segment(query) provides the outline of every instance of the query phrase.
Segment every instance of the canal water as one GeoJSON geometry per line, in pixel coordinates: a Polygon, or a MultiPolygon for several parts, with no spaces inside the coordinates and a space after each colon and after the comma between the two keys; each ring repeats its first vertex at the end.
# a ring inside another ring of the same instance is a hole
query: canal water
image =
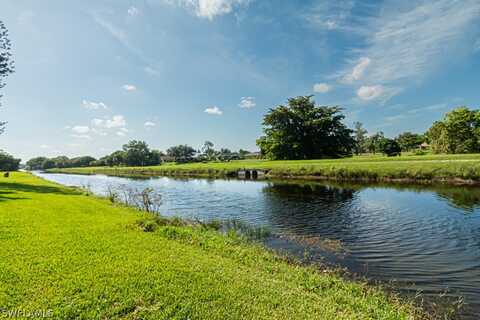
{"type": "Polygon", "coordinates": [[[254,226],[265,226],[276,236],[266,243],[274,248],[293,252],[306,251],[309,256],[327,263],[333,263],[373,280],[393,282],[394,287],[403,292],[421,291],[425,297],[437,297],[445,294],[450,297],[463,296],[465,303],[462,319],[475,319],[480,312],[480,189],[474,187],[343,184],[320,182],[263,181],[188,179],[178,179],[163,177],[140,179],[94,175],[89,176],[61,174],[37,173],[41,177],[66,185],[87,187],[96,194],[105,195],[108,189],[125,187],[137,189],[152,188],[162,195],[161,215],[204,219],[237,219],[254,226]]]}

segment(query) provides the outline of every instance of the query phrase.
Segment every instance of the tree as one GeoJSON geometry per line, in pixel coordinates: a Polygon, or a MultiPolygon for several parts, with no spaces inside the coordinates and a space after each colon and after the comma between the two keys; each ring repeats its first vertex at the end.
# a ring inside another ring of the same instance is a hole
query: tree
{"type": "Polygon", "coordinates": [[[430,144],[431,149],[433,153],[449,153],[448,133],[446,127],[444,123],[440,121],[436,121],[432,126],[427,132],[426,135],[427,139],[430,144]]]}
{"type": "Polygon", "coordinates": [[[71,159],[70,162],[70,167],[87,167],[91,165],[91,163],[96,161],[96,159],[90,156],[82,156],[80,157],[76,157],[71,159]]]}
{"type": "Polygon", "coordinates": [[[65,168],[71,166],[71,163],[69,158],[65,156],[59,156],[52,159],[54,161],[56,169],[57,168],[65,168]]]}
{"type": "MultiPolygon", "coordinates": [[[[14,72],[14,65],[11,52],[11,43],[8,37],[8,31],[2,21],[0,21],[0,89],[5,86],[4,79],[10,74],[14,72]]],[[[0,134],[4,132],[6,122],[0,120],[0,134]]],[[[0,94],[0,99],[2,96],[0,94]]]]}
{"type": "Polygon", "coordinates": [[[341,122],[344,118],[340,107],[316,106],[311,96],[300,96],[295,98],[289,98],[287,106],[280,105],[275,108],[270,109],[263,119],[264,135],[257,140],[257,144],[260,148],[263,155],[270,159],[310,159],[330,157],[339,157],[351,155],[355,140],[351,137],[352,131],[341,122]]]}
{"type": "Polygon", "coordinates": [[[48,159],[45,157],[36,157],[31,159],[26,162],[26,168],[29,170],[42,170],[42,166],[44,161],[48,159]]]}
{"type": "Polygon", "coordinates": [[[212,142],[208,141],[206,141],[202,147],[201,150],[205,159],[209,161],[212,161],[216,159],[216,152],[214,149],[214,145],[212,142]]]}
{"type": "Polygon", "coordinates": [[[357,155],[361,153],[365,153],[366,151],[365,142],[367,138],[366,135],[368,131],[367,130],[363,128],[363,124],[360,122],[355,122],[354,125],[355,148],[355,152],[357,155]]]}
{"type": "Polygon", "coordinates": [[[425,139],[423,135],[413,133],[409,132],[405,132],[400,134],[394,139],[397,141],[400,146],[402,151],[410,151],[418,147],[424,140],[425,139]]]}
{"type": "Polygon", "coordinates": [[[20,162],[21,160],[15,158],[9,154],[3,151],[0,151],[0,171],[17,171],[19,168],[20,162]]]}
{"type": "Polygon", "coordinates": [[[364,143],[364,148],[369,152],[374,154],[377,152],[381,152],[380,143],[385,137],[383,132],[380,131],[376,133],[367,138],[364,143]]]}
{"type": "Polygon", "coordinates": [[[438,121],[434,123],[427,133],[427,136],[432,146],[432,151],[438,153],[442,152],[449,153],[471,153],[480,151],[480,110],[471,110],[466,107],[459,107],[447,113],[442,121],[438,121]]]}
{"type": "Polygon", "coordinates": [[[131,166],[143,166],[150,165],[153,161],[153,156],[146,142],[142,141],[133,140],[126,143],[128,144],[123,145],[123,150],[125,154],[125,158],[124,160],[126,165],[131,166]]]}
{"type": "Polygon", "coordinates": [[[119,166],[124,164],[125,162],[126,155],[124,151],[115,151],[105,159],[105,162],[107,166],[119,166]]]}
{"type": "Polygon", "coordinates": [[[177,145],[179,146],[174,146],[169,148],[167,151],[167,155],[174,158],[176,162],[183,162],[192,161],[194,156],[197,151],[193,148],[187,145],[177,145]]]}
{"type": "Polygon", "coordinates": [[[391,156],[396,156],[401,154],[401,148],[397,141],[393,139],[384,138],[379,141],[378,142],[378,146],[380,151],[390,157],[391,156]]]}
{"type": "Polygon", "coordinates": [[[55,163],[52,159],[48,159],[48,158],[44,160],[41,165],[41,169],[43,170],[52,169],[50,168],[55,168],[55,163]]]}

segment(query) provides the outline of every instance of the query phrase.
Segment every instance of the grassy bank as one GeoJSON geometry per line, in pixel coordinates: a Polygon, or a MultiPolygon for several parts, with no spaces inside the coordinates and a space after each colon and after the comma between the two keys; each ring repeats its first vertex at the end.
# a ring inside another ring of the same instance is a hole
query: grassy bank
{"type": "Polygon", "coordinates": [[[260,160],[251,160],[235,161],[219,163],[215,162],[206,163],[171,164],[149,167],[101,167],[57,169],[51,171],[57,172],[86,174],[133,175],[147,175],[151,176],[158,175],[199,176],[217,177],[236,176],[238,171],[245,168],[250,169],[259,169],[268,171],[267,176],[281,178],[321,179],[365,181],[443,182],[450,183],[480,183],[480,154],[468,154],[466,155],[440,155],[391,157],[375,156],[358,156],[350,158],[329,160],[270,161],[260,160]]]}
{"type": "Polygon", "coordinates": [[[112,204],[107,200],[85,195],[78,191],[50,183],[25,173],[13,173],[10,178],[0,178],[0,279],[0,317],[15,310],[30,312],[37,310],[52,310],[54,317],[64,319],[241,319],[411,319],[416,317],[412,307],[387,297],[380,291],[359,283],[346,281],[335,275],[288,263],[257,245],[250,244],[234,235],[222,235],[214,231],[198,227],[160,225],[152,232],[144,232],[139,226],[138,220],[150,219],[148,215],[132,209],[112,204]]]}

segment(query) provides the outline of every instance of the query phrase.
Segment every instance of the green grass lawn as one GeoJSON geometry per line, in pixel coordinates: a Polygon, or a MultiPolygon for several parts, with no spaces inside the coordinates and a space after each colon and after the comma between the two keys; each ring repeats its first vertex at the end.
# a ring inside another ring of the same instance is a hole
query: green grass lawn
{"type": "Polygon", "coordinates": [[[147,219],[148,215],[132,209],[112,204],[107,200],[85,195],[78,191],[47,182],[26,173],[13,173],[10,178],[0,177],[0,308],[5,316],[7,310],[52,310],[54,318],[69,319],[337,319],[412,319],[416,317],[414,308],[361,283],[347,281],[332,273],[317,272],[313,269],[288,263],[259,246],[251,244],[233,235],[222,235],[215,231],[197,227],[160,226],[153,232],[144,232],[137,225],[138,220],[147,219]]]}
{"type": "Polygon", "coordinates": [[[342,180],[359,180],[380,181],[399,180],[459,182],[461,180],[469,180],[480,181],[480,154],[466,154],[464,155],[429,155],[419,156],[405,155],[400,157],[370,156],[357,156],[343,159],[311,160],[278,161],[256,160],[248,160],[224,162],[177,164],[165,164],[160,166],[146,167],[108,167],[76,168],[53,170],[58,172],[92,174],[97,173],[116,175],[188,175],[217,177],[222,176],[234,176],[238,170],[245,168],[252,169],[263,169],[269,171],[268,175],[272,177],[285,177],[318,179],[323,178],[342,180]]]}

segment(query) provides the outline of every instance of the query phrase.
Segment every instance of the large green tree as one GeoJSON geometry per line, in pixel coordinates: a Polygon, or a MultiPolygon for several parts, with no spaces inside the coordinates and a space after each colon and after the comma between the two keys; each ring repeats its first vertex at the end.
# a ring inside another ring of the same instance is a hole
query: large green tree
{"type": "MultiPolygon", "coordinates": [[[[5,83],[4,81],[6,77],[14,71],[14,66],[11,51],[11,43],[8,37],[8,31],[2,21],[0,21],[0,89],[4,87],[5,83]]],[[[4,121],[0,121],[0,134],[4,132],[6,122],[4,121]]],[[[2,96],[0,93],[0,99],[2,96]]]]}
{"type": "Polygon", "coordinates": [[[351,155],[354,144],[354,140],[352,136],[352,130],[348,129],[342,122],[344,118],[340,107],[316,106],[311,96],[300,96],[293,98],[289,98],[287,106],[281,105],[269,110],[263,119],[264,135],[256,141],[263,155],[270,159],[310,159],[330,157],[339,157],[351,155]]]}
{"type": "Polygon", "coordinates": [[[466,107],[459,107],[447,113],[443,120],[435,122],[427,132],[427,136],[433,151],[437,153],[472,153],[480,151],[480,110],[471,110],[466,107]]]}

